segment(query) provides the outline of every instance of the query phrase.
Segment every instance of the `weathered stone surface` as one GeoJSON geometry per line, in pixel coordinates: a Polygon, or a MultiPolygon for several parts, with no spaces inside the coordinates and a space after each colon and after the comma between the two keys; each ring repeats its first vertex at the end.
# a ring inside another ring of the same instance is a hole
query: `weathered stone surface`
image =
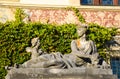
{"type": "Polygon", "coordinates": [[[112,38],[115,40],[113,40],[108,43],[110,48],[109,53],[110,51],[110,56],[113,57],[120,57],[120,35],[115,36],[112,38]]]}
{"type": "Polygon", "coordinates": [[[101,69],[95,68],[97,69],[93,68],[95,69],[91,68],[76,68],[72,69],[74,68],[70,69],[58,69],[42,68],[17,68],[19,69],[14,68],[10,70],[6,76],[6,79],[116,79],[118,78],[114,75],[112,75],[112,73],[111,69],[101,69]]]}
{"type": "Polygon", "coordinates": [[[120,43],[120,35],[116,35],[118,36],[114,36],[114,41],[116,41],[119,45],[120,43]]]}

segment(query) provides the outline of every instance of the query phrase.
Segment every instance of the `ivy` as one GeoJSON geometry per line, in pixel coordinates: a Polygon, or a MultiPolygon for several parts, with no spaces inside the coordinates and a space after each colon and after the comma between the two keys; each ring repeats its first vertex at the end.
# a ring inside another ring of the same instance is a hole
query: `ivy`
{"type": "Polygon", "coordinates": [[[18,8],[17,7],[15,14],[15,21],[19,23],[21,23],[26,16],[26,15],[22,9],[18,8]]]}
{"type": "Polygon", "coordinates": [[[78,18],[78,20],[82,23],[86,23],[85,19],[84,18],[81,14],[79,10],[80,9],[78,9],[74,7],[69,7],[65,8],[68,10],[72,10],[78,18]]]}
{"type": "Polygon", "coordinates": [[[108,56],[106,54],[107,47],[106,46],[108,41],[112,40],[113,39],[113,35],[114,37],[117,33],[117,29],[115,28],[107,28],[103,26],[101,26],[95,23],[90,23],[87,31],[87,39],[92,40],[94,41],[97,47],[98,51],[98,54],[99,52],[101,56],[106,60],[107,60],[108,56]]]}

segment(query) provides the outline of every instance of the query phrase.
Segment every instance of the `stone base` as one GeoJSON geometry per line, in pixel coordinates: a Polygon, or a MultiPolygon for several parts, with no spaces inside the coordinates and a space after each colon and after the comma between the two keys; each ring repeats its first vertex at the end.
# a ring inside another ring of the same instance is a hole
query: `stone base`
{"type": "Polygon", "coordinates": [[[112,72],[111,69],[100,69],[86,68],[82,68],[66,69],[46,69],[42,68],[44,69],[38,68],[17,68],[19,69],[14,68],[12,69],[9,71],[8,70],[8,74],[7,74],[5,79],[117,79],[117,76],[113,75],[112,76],[112,72]]]}

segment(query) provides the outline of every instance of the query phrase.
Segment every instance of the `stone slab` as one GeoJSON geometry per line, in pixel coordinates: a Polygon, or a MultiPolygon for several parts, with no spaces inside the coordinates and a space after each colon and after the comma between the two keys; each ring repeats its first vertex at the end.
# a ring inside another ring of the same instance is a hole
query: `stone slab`
{"type": "Polygon", "coordinates": [[[42,68],[44,69],[38,68],[17,68],[19,69],[14,68],[10,70],[6,76],[6,79],[117,79],[116,75],[112,75],[112,73],[111,69],[98,69],[88,68],[90,69],[86,68],[82,68],[70,69],[46,69],[42,68]]]}

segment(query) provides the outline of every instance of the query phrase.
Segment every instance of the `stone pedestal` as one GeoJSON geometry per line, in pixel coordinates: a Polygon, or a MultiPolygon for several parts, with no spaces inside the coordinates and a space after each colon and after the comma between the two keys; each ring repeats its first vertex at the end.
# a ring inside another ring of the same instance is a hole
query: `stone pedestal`
{"type": "Polygon", "coordinates": [[[10,70],[6,76],[6,79],[116,79],[118,78],[114,75],[112,75],[112,73],[111,69],[103,69],[87,68],[82,68],[66,69],[48,69],[42,68],[44,69],[38,68],[17,68],[19,69],[14,68],[10,70]]]}

